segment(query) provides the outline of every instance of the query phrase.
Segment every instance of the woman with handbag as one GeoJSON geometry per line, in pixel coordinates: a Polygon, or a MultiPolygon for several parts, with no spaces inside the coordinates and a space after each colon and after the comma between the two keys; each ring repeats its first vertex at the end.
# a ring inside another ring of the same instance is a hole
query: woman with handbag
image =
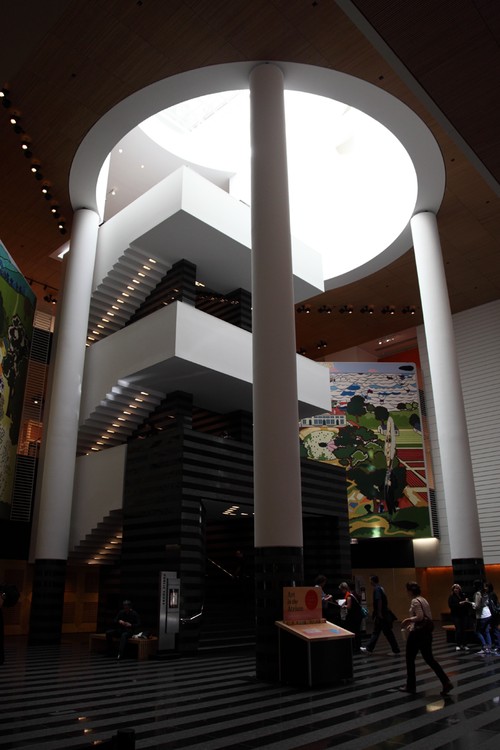
{"type": "Polygon", "coordinates": [[[421,594],[420,586],[415,582],[407,582],[406,589],[411,598],[410,609],[410,616],[402,620],[402,626],[407,628],[408,632],[406,643],[406,656],[407,678],[406,685],[399,688],[403,692],[414,694],[416,690],[416,681],[415,660],[419,651],[425,661],[442,683],[441,695],[446,695],[453,689],[453,685],[440,665],[433,656],[432,647],[433,631],[434,627],[429,603],[421,594]]]}
{"type": "Polygon", "coordinates": [[[472,605],[476,616],[476,635],[481,644],[481,650],[477,653],[482,656],[490,654],[492,645],[490,630],[492,619],[492,615],[488,591],[488,584],[478,579],[474,583],[474,596],[472,605]]]}

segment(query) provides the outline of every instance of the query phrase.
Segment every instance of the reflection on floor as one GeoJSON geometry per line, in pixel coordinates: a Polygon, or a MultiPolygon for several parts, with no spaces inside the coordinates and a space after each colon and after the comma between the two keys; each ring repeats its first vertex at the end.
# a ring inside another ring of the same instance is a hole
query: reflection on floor
{"type": "Polygon", "coordinates": [[[404,657],[388,656],[382,640],[372,656],[355,656],[355,680],[330,687],[310,690],[262,683],[255,679],[253,653],[228,651],[198,657],[140,662],[130,658],[121,661],[88,652],[88,637],[66,638],[61,646],[27,649],[25,639],[7,638],[7,661],[1,669],[0,703],[2,712],[0,727],[0,750],[64,750],[100,747],[119,730],[134,728],[137,748],[203,750],[265,748],[269,750],[359,750],[373,748],[428,750],[439,748],[462,750],[498,748],[500,725],[500,656],[481,657],[474,652],[456,652],[437,629],[434,651],[456,687],[446,699],[439,695],[440,686],[431,670],[418,658],[418,695],[408,696],[396,690],[404,681],[404,657]]]}

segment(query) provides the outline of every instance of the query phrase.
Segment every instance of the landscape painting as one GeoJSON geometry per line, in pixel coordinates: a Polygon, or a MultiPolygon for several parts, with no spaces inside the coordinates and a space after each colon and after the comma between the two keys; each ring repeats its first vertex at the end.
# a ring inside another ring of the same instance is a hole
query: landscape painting
{"type": "Polygon", "coordinates": [[[301,455],[313,460],[328,462],[345,468],[348,485],[348,506],[351,537],[356,539],[381,538],[423,538],[432,536],[429,507],[429,493],[416,367],[415,363],[372,362],[368,363],[325,363],[330,373],[331,412],[304,419],[300,422],[301,455]]]}

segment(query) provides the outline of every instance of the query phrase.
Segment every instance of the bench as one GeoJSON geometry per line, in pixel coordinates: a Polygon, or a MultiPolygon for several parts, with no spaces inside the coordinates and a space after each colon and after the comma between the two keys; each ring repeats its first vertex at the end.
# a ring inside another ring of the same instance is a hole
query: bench
{"type": "MultiPolygon", "coordinates": [[[[137,648],[137,657],[139,661],[147,660],[150,656],[156,653],[158,645],[158,638],[154,636],[146,639],[134,638],[127,639],[127,649],[137,648]]],[[[103,653],[107,651],[106,633],[97,633],[89,635],[89,652],[94,652],[103,653]]],[[[119,638],[112,638],[113,642],[118,643],[119,638]]]]}
{"type": "MultiPolygon", "coordinates": [[[[445,624],[440,627],[445,631],[446,635],[446,643],[455,643],[455,624],[445,624]]],[[[467,642],[478,643],[477,639],[475,636],[475,630],[473,627],[465,628],[466,638],[467,642]]]]}

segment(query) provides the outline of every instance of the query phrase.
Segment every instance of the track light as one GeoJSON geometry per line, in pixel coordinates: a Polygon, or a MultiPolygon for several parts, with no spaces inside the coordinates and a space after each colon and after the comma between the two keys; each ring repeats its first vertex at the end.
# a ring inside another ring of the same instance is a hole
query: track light
{"type": "Polygon", "coordinates": [[[387,314],[394,315],[395,313],[395,307],[392,305],[386,305],[388,306],[384,306],[381,311],[383,314],[387,314]]]}
{"type": "Polygon", "coordinates": [[[340,309],[339,307],[339,312],[342,314],[346,313],[348,314],[352,314],[353,312],[353,306],[351,305],[343,305],[340,309]]]}
{"type": "Polygon", "coordinates": [[[402,313],[404,314],[408,314],[415,315],[416,311],[416,309],[414,305],[407,305],[402,309],[402,313]]]}
{"type": "Polygon", "coordinates": [[[33,154],[30,148],[30,144],[28,140],[23,140],[21,146],[23,153],[26,158],[31,158],[33,154]]]}
{"type": "Polygon", "coordinates": [[[9,98],[8,97],[9,92],[6,88],[2,88],[0,91],[0,99],[2,103],[5,108],[9,108],[11,106],[11,102],[9,98]]]}
{"type": "Polygon", "coordinates": [[[57,304],[57,299],[50,293],[44,296],[43,300],[50,304],[57,304]]]}
{"type": "Polygon", "coordinates": [[[304,313],[308,314],[311,312],[311,308],[310,307],[303,304],[302,305],[297,308],[296,307],[296,312],[299,313],[304,313]]]}
{"type": "Polygon", "coordinates": [[[326,348],[327,344],[327,342],[323,340],[320,340],[317,344],[317,349],[326,348]]]}
{"type": "Polygon", "coordinates": [[[332,313],[332,309],[331,307],[326,305],[322,305],[322,306],[318,308],[318,312],[321,313],[331,314],[332,313]]]}
{"type": "Polygon", "coordinates": [[[297,353],[300,355],[305,355],[307,351],[305,348],[302,347],[298,349],[297,353]]]}
{"type": "MultiPolygon", "coordinates": [[[[33,155],[31,147],[31,139],[29,135],[25,133],[21,125],[21,115],[19,111],[9,111],[9,120],[15,133],[21,135],[21,149],[26,158],[31,159],[31,171],[37,181],[43,181],[44,177],[41,171],[41,164],[37,159],[33,160],[33,155]]],[[[0,89],[0,101],[5,107],[10,109],[11,103],[8,97],[9,91],[4,87],[0,89]]],[[[50,185],[45,180],[41,188],[41,192],[46,200],[52,200],[52,196],[50,190],[50,185]]],[[[60,211],[59,206],[55,205],[50,209],[53,217],[58,220],[60,219],[60,211]]],[[[67,231],[64,219],[58,223],[58,228],[61,234],[66,234],[67,231]]]]}
{"type": "Polygon", "coordinates": [[[361,313],[364,314],[372,314],[374,313],[374,309],[373,305],[364,305],[360,310],[361,313]]]}
{"type": "Polygon", "coordinates": [[[18,115],[12,115],[10,118],[10,122],[13,127],[15,133],[18,134],[22,134],[25,132],[24,131],[20,124],[20,119],[18,115]]]}
{"type": "Polygon", "coordinates": [[[31,169],[31,171],[34,175],[36,180],[42,180],[43,176],[41,172],[39,171],[41,166],[40,164],[32,164],[31,169]]]}

